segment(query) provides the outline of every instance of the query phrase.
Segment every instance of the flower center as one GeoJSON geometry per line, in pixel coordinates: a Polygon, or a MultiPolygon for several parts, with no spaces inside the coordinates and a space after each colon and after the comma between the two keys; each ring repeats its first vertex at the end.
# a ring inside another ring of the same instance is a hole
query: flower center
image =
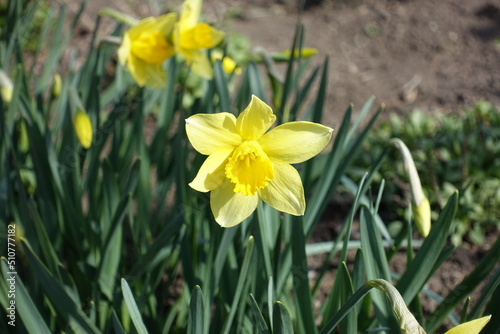
{"type": "Polygon", "coordinates": [[[156,31],[148,34],[142,34],[136,39],[132,41],[132,53],[137,57],[148,63],[155,64],[160,64],[166,59],[174,54],[174,49],[168,42],[165,37],[160,31],[156,31]]]}
{"type": "Polygon", "coordinates": [[[231,182],[235,184],[234,191],[248,196],[250,195],[254,195],[258,190],[267,186],[268,182],[274,178],[274,169],[272,163],[266,154],[262,149],[259,143],[255,141],[245,141],[236,148],[225,167],[225,171],[226,177],[230,179],[231,182]]]}

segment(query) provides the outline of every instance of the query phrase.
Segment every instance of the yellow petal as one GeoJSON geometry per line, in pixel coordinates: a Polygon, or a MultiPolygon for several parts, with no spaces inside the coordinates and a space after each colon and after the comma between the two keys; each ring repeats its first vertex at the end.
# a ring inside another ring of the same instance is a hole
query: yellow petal
{"type": "Polygon", "coordinates": [[[212,190],[218,187],[222,184],[225,179],[225,167],[228,158],[234,150],[230,149],[228,150],[220,150],[213,153],[207,158],[200,168],[195,178],[189,185],[194,189],[201,192],[207,192],[212,190]]]}
{"type": "Polygon", "coordinates": [[[301,179],[297,170],[289,164],[279,160],[271,159],[274,169],[274,177],[265,188],[259,190],[258,193],[262,200],[277,210],[298,216],[304,214],[306,203],[305,205],[304,191],[301,179]]]}
{"type": "Polygon", "coordinates": [[[203,0],[185,0],[182,8],[179,22],[181,30],[185,30],[195,26],[198,22],[200,16],[203,0]]]}
{"type": "Polygon", "coordinates": [[[128,60],[127,64],[129,71],[138,85],[141,86],[149,86],[155,88],[162,88],[166,85],[167,79],[166,71],[162,64],[150,64],[132,55],[128,60]]]}
{"type": "Polygon", "coordinates": [[[211,191],[210,201],[211,209],[217,223],[223,227],[231,227],[240,223],[254,212],[257,207],[259,202],[259,198],[257,194],[253,196],[247,196],[240,193],[236,193],[233,191],[234,185],[227,178],[224,183],[219,187],[211,191]]]}
{"type": "Polygon", "coordinates": [[[237,67],[237,63],[232,59],[230,57],[226,56],[223,57],[223,53],[215,50],[211,52],[211,59],[214,64],[216,60],[221,60],[222,62],[222,69],[223,69],[225,73],[230,74],[234,72],[236,75],[240,75],[242,71],[241,70],[241,69],[237,67]]]}
{"type": "Polygon", "coordinates": [[[130,36],[128,32],[126,32],[123,37],[122,42],[117,52],[119,61],[122,65],[126,65],[131,52],[131,45],[130,36]]]}
{"type": "Polygon", "coordinates": [[[478,334],[485,326],[489,321],[491,317],[491,315],[464,323],[457,326],[451,329],[444,334],[478,334]]]}
{"type": "Polygon", "coordinates": [[[219,113],[215,114],[197,114],[186,119],[186,132],[189,140],[194,148],[200,153],[205,155],[209,155],[219,150],[233,149],[241,143],[241,138],[236,131],[236,118],[231,113],[219,113]]]}
{"type": "Polygon", "coordinates": [[[144,34],[148,34],[156,32],[161,32],[166,38],[170,35],[172,31],[177,18],[177,14],[173,13],[168,13],[170,14],[163,15],[157,18],[151,17],[146,18],[142,20],[138,23],[129,29],[128,34],[131,40],[137,39],[140,35],[144,34]]]}
{"type": "Polygon", "coordinates": [[[213,76],[213,67],[204,51],[200,50],[194,50],[196,51],[191,51],[188,59],[187,63],[191,65],[191,70],[198,75],[203,78],[207,79],[211,79],[213,76]]]}
{"type": "Polygon", "coordinates": [[[236,125],[239,134],[246,140],[258,140],[271,126],[275,122],[276,118],[271,108],[264,102],[254,95],[253,95],[250,103],[245,110],[241,112],[237,119],[236,125]]]}
{"type": "Polygon", "coordinates": [[[195,26],[187,30],[180,32],[179,48],[189,50],[202,49],[208,49],[213,47],[220,43],[224,37],[224,33],[205,23],[200,23],[195,26]]]}
{"type": "Polygon", "coordinates": [[[79,109],[76,113],[74,117],[73,123],[76,135],[80,143],[83,148],[88,149],[92,142],[92,125],[90,119],[87,114],[83,111],[79,109]]]}
{"type": "Polygon", "coordinates": [[[311,158],[321,152],[331,139],[333,129],[316,123],[306,122],[292,122],[283,124],[278,126],[262,136],[259,141],[263,149],[269,157],[279,159],[291,164],[305,161],[311,158]]]}

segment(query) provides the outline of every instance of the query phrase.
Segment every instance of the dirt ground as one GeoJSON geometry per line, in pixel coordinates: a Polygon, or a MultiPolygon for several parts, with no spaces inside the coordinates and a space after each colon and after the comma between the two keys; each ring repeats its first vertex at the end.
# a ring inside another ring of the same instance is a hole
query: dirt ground
{"type": "MultiPolygon", "coordinates": [[[[327,54],[330,58],[330,78],[325,118],[326,125],[337,128],[344,111],[351,101],[358,108],[372,95],[377,96],[377,102],[386,104],[385,118],[391,111],[404,115],[416,107],[431,113],[438,110],[448,113],[459,112],[463,108],[471,107],[478,99],[485,99],[500,107],[500,2],[496,0],[445,0],[439,1],[425,0],[392,1],[386,0],[325,0],[320,4],[311,6],[301,15],[305,30],[305,46],[317,48],[319,52],[315,60],[319,65],[327,54]]],[[[234,31],[245,35],[251,40],[252,48],[264,48],[271,52],[290,48],[297,17],[297,12],[294,0],[205,0],[204,9],[208,21],[221,23],[224,31],[234,31]]],[[[446,262],[426,286],[444,296],[474,267],[489,246],[475,247],[466,245],[457,251],[450,261],[446,262]]],[[[148,16],[161,14],[163,9],[156,1],[149,1],[147,5],[134,1],[91,0],[81,22],[82,39],[92,30],[97,12],[104,7],[112,7],[140,18],[148,16]]],[[[330,232],[331,240],[334,236],[342,217],[338,217],[327,226],[322,226],[321,241],[330,232]]],[[[393,270],[400,272],[404,270],[405,256],[396,256],[391,265],[393,270]]],[[[114,23],[106,18],[103,22],[103,34],[112,30],[114,23]]],[[[53,0],[58,3],[67,3],[70,12],[79,6],[70,0],[53,0]]],[[[321,258],[311,258],[310,264],[313,269],[321,258]]],[[[182,2],[177,0],[168,2],[172,9],[182,2]]],[[[333,281],[333,275],[327,283],[333,281]]],[[[330,291],[326,285],[324,291],[330,291]]]]}

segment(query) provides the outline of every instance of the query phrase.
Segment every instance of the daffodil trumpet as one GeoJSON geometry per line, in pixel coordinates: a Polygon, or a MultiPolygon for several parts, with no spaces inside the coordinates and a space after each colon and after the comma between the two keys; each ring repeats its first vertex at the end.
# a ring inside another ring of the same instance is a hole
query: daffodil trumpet
{"type": "Polygon", "coordinates": [[[186,119],[186,130],[188,138],[195,150],[204,155],[208,155],[194,179],[189,185],[194,189],[201,192],[210,192],[210,207],[217,223],[224,227],[230,227],[238,224],[251,215],[261,200],[280,211],[295,215],[303,215],[305,211],[304,189],[298,171],[291,165],[305,161],[320,153],[331,139],[333,129],[316,123],[300,121],[282,124],[268,131],[277,118],[271,108],[256,96],[252,96],[250,104],[236,117],[231,113],[205,114],[197,114],[186,119]]]}

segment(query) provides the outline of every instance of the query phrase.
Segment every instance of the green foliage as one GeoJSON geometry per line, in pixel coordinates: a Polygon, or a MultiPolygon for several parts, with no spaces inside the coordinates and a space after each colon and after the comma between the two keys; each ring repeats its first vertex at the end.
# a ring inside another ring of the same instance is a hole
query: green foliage
{"type": "MultiPolygon", "coordinates": [[[[392,114],[388,120],[372,131],[355,163],[358,166],[369,167],[384,148],[389,146],[389,140],[395,137],[403,140],[411,152],[418,170],[424,190],[434,209],[434,220],[450,195],[457,189],[460,194],[459,205],[456,217],[457,222],[452,241],[458,245],[466,234],[475,244],[483,244],[485,232],[498,227],[500,212],[500,132],[500,114],[497,108],[485,101],[480,101],[472,108],[456,114],[427,114],[419,110],[415,110],[405,117],[392,114]]],[[[387,184],[382,205],[386,207],[391,206],[396,201],[400,203],[400,207],[404,207],[409,198],[407,180],[401,160],[396,150],[392,150],[387,157],[392,163],[385,163],[381,168],[377,179],[383,178],[393,181],[387,184]]],[[[404,221],[403,210],[399,210],[398,218],[404,221]]]]}
{"type": "MultiPolygon", "coordinates": [[[[15,83],[11,102],[0,99],[0,198],[1,258],[0,302],[5,320],[11,314],[8,308],[15,300],[15,333],[333,333],[339,326],[340,333],[396,331],[397,325],[390,303],[380,294],[364,298],[373,286],[366,285],[367,280],[396,277],[389,270],[393,253],[405,249],[403,239],[411,240],[411,228],[399,238],[393,240],[378,212],[382,190],[374,203],[369,195],[387,156],[386,146],[369,141],[376,158],[368,164],[358,185],[349,175],[356,153],[358,157],[382,108],[371,114],[374,99],[370,99],[353,120],[353,105],[347,108],[331,150],[298,166],[304,185],[308,207],[303,217],[291,217],[261,203],[254,214],[238,226],[226,229],[217,226],[210,210],[209,195],[194,191],[188,186],[204,159],[189,146],[184,128],[185,119],[194,113],[226,112],[239,113],[254,94],[273,105],[280,122],[301,119],[320,122],[325,104],[328,79],[328,59],[311,70],[309,62],[292,54],[287,61],[286,74],[277,71],[272,58],[266,59],[267,70],[263,76],[254,62],[247,64],[241,77],[226,74],[216,61],[213,80],[189,80],[193,74],[172,58],[165,64],[171,79],[162,90],[136,87],[122,66],[116,66],[116,46],[90,41],[80,67],[72,56],[62,65],[77,17],[69,30],[64,10],[52,11],[44,22],[33,57],[46,60],[37,68],[27,66],[26,51],[22,43],[23,23],[36,9],[35,5],[21,9],[21,2],[11,1],[7,13],[13,38],[1,35],[0,66],[15,83]],[[309,244],[311,234],[325,215],[325,209],[341,185],[356,195],[336,240],[326,244],[309,244]],[[90,149],[82,149],[76,137],[71,118],[76,103],[92,120],[94,136],[90,149]],[[313,247],[327,254],[314,283],[311,279],[308,263],[313,247]],[[324,278],[336,258],[340,268],[331,287],[324,278]],[[50,94],[54,73],[61,73],[63,86],[59,94],[50,94]],[[361,240],[353,240],[353,221],[360,211],[361,240]],[[347,249],[359,249],[353,267],[347,265],[347,249]],[[330,290],[323,307],[316,306],[322,299],[320,287],[330,290]],[[15,296],[11,295],[10,277],[15,273],[15,296]]],[[[392,282],[415,313],[425,284],[451,252],[447,246],[457,208],[461,210],[463,198],[454,192],[440,200],[447,203],[415,257],[408,255],[407,270],[392,282]]],[[[486,281],[477,305],[472,303],[467,318],[480,316],[485,308],[498,320],[499,271],[487,276],[498,262],[498,240],[472,273],[440,303],[431,318],[422,318],[422,325],[432,331],[460,306],[470,292],[486,281]]],[[[491,113],[488,108],[481,124],[496,137],[491,113]]],[[[303,31],[299,25],[291,50],[302,48],[303,31]]],[[[8,334],[14,327],[1,320],[0,331],[8,334]]],[[[494,140],[486,144],[489,150],[497,150],[494,140]]],[[[457,170],[451,164],[447,173],[457,170]]]]}

